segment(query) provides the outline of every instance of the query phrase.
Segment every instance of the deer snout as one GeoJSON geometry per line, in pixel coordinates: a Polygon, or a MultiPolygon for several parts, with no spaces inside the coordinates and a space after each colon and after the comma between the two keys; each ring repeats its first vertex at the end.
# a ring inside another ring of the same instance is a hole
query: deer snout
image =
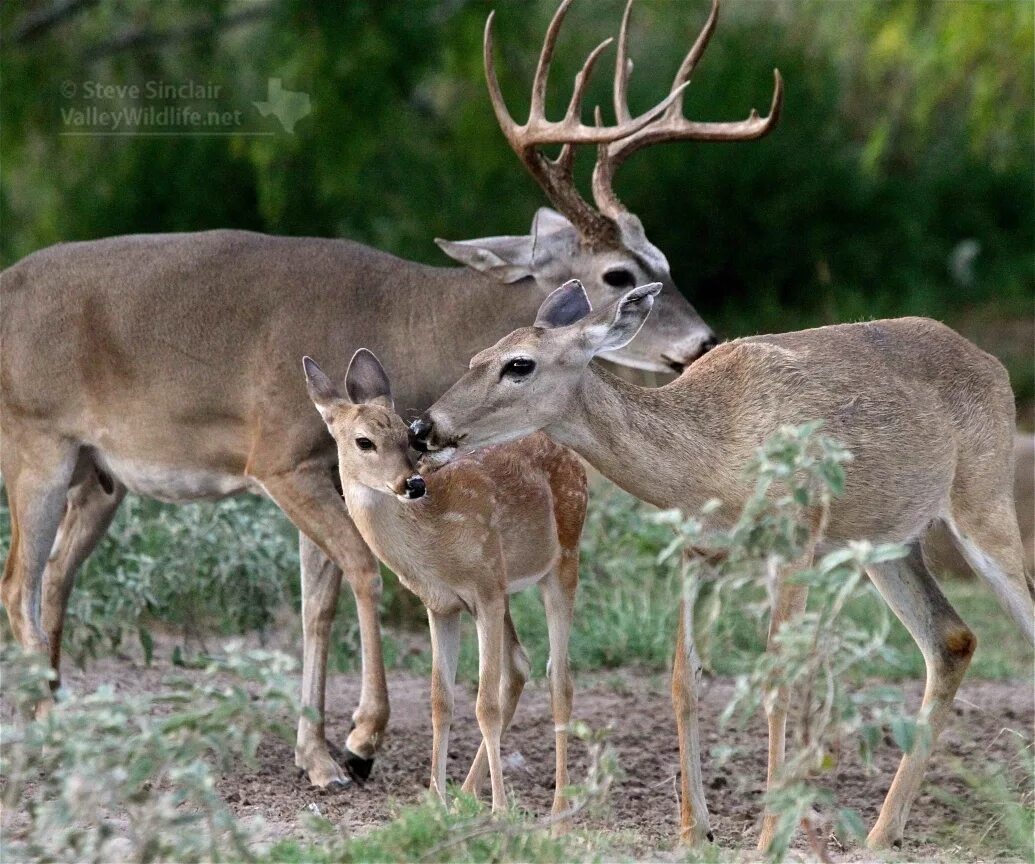
{"type": "Polygon", "coordinates": [[[712,330],[708,330],[703,333],[695,336],[661,355],[666,363],[675,373],[680,374],[693,362],[716,347],[720,342],[719,338],[712,330]]]}
{"type": "Polygon", "coordinates": [[[426,484],[424,479],[418,475],[414,475],[406,480],[405,485],[405,497],[412,500],[422,498],[426,493],[426,484]]]}
{"type": "Polygon", "coordinates": [[[423,453],[429,451],[429,438],[433,429],[433,423],[422,417],[412,422],[408,431],[410,446],[415,450],[423,453]]]}

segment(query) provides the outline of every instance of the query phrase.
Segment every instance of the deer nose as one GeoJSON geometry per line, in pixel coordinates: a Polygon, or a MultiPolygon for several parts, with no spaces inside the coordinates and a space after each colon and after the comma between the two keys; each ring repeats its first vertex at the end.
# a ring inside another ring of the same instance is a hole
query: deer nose
{"type": "Polygon", "coordinates": [[[408,433],[410,445],[414,449],[420,452],[428,452],[428,439],[431,433],[433,426],[431,422],[423,418],[419,418],[410,425],[408,433]]]}
{"type": "Polygon", "coordinates": [[[715,348],[719,343],[719,337],[713,333],[701,345],[701,353],[703,354],[708,352],[715,348]]]}
{"type": "Polygon", "coordinates": [[[407,499],[418,499],[424,496],[426,492],[426,484],[424,479],[418,475],[414,475],[405,481],[405,494],[407,499]]]}

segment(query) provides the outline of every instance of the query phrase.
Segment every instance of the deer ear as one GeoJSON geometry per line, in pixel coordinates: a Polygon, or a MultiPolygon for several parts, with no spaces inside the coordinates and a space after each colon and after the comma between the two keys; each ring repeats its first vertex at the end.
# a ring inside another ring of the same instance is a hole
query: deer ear
{"type": "Polygon", "coordinates": [[[534,215],[530,231],[530,235],[540,241],[548,235],[567,230],[575,231],[574,227],[570,221],[560,213],[548,207],[540,207],[534,215]]]}
{"type": "Polygon", "coordinates": [[[450,257],[466,266],[509,284],[531,276],[532,238],[525,236],[500,236],[462,241],[452,241],[436,238],[435,243],[450,257]]]}
{"type": "Polygon", "coordinates": [[[646,320],[653,306],[654,299],[662,288],[662,283],[654,282],[632,289],[613,305],[604,310],[586,326],[585,332],[590,341],[594,354],[617,350],[627,345],[635,337],[646,320]]]}
{"type": "Polygon", "coordinates": [[[302,361],[309,396],[325,419],[328,420],[328,412],[334,405],[342,403],[344,399],[329,378],[312,358],[305,356],[302,361]]]}
{"type": "Polygon", "coordinates": [[[542,303],[533,326],[546,329],[568,326],[583,318],[593,310],[582,283],[578,279],[572,279],[552,292],[542,303]]]}
{"type": "Polygon", "coordinates": [[[345,386],[350,400],[355,404],[379,404],[394,411],[394,403],[387,374],[377,357],[367,349],[361,347],[353,356],[346,375],[345,386]]]}

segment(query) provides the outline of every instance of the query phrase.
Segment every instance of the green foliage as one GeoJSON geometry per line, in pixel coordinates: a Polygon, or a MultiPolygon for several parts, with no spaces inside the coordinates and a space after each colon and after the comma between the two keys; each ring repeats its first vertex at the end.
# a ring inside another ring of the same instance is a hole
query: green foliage
{"type": "MultiPolygon", "coordinates": [[[[966,769],[961,765],[956,766],[966,785],[966,794],[961,796],[948,789],[933,789],[932,794],[955,808],[962,815],[972,817],[976,810],[985,820],[985,830],[978,835],[951,827],[946,833],[948,838],[974,854],[989,860],[1013,859],[1031,862],[1035,860],[1035,761],[1031,748],[1018,741],[1015,758],[1009,763],[986,762],[977,770],[966,769]]],[[[1017,735],[1015,731],[1005,727],[1000,735],[1017,735]]]]}
{"type": "MultiPolygon", "coordinates": [[[[818,855],[822,842],[811,823],[813,808],[833,805],[833,797],[816,781],[836,766],[835,755],[846,740],[859,740],[864,760],[870,761],[872,744],[887,726],[902,751],[910,752],[928,728],[899,713],[897,699],[889,704],[885,689],[870,692],[854,683],[852,673],[865,660],[890,655],[886,646],[890,615],[885,607],[870,621],[847,621],[842,614],[849,597],[860,589],[866,567],[906,555],[905,547],[854,542],[811,561],[813,547],[823,538],[831,501],[844,490],[844,465],[852,456],[837,441],[818,434],[820,422],[781,427],[756,452],[745,469],[755,488],[728,530],[714,528],[711,517],[722,509],[721,501],[708,502],[697,517],[670,510],[655,517],[676,529],[676,537],[658,557],[680,559],[683,613],[688,637],[701,646],[707,659],[711,639],[698,637],[721,631],[721,607],[736,603],[747,587],[766,591],[771,601],[755,608],[768,613],[782,583],[808,586],[811,603],[802,614],[785,621],[775,635],[774,649],[755,658],[748,671],[737,676],[735,695],[723,713],[724,722],[736,718],[740,723],[791,694],[793,741],[776,782],[766,795],[766,805],[777,817],[777,826],[768,854],[773,861],[783,859],[798,825],[806,823],[808,838],[818,855]],[[704,583],[714,584],[704,616],[694,615],[704,583]],[[692,552],[699,549],[708,550],[708,558],[692,552]]],[[[843,830],[859,826],[860,818],[842,812],[838,819],[843,830]]]]}
{"type": "Polygon", "coordinates": [[[276,864],[309,864],[351,864],[361,862],[452,862],[531,861],[543,863],[595,860],[580,853],[579,844],[565,838],[555,839],[523,814],[510,809],[501,819],[490,821],[485,812],[485,807],[470,796],[460,795],[450,810],[433,801],[400,808],[391,822],[354,839],[341,838],[335,835],[331,826],[326,826],[326,836],[319,844],[303,844],[296,841],[286,841],[274,845],[263,860],[276,864]]]}
{"type": "Polygon", "coordinates": [[[146,654],[150,652],[150,629],[155,619],[171,623],[187,637],[202,638],[207,631],[234,634],[267,627],[297,589],[298,577],[297,533],[271,503],[247,495],[220,503],[172,507],[128,495],[106,536],[86,563],[71,598],[63,648],[80,664],[88,657],[118,649],[127,637],[138,637],[146,654]]]}
{"type": "MultiPolygon", "coordinates": [[[[272,731],[290,740],[298,707],[292,694],[294,661],[280,653],[241,650],[231,646],[225,658],[209,660],[201,684],[170,680],[158,695],[126,695],[106,686],[91,695],[60,701],[44,719],[5,729],[2,746],[4,832],[2,839],[3,859],[82,862],[175,860],[190,861],[251,860],[246,830],[238,824],[215,789],[213,769],[224,770],[242,760],[252,761],[261,736],[272,731]]],[[[52,674],[40,660],[8,645],[2,653],[4,688],[22,714],[29,714],[52,674]]]]}

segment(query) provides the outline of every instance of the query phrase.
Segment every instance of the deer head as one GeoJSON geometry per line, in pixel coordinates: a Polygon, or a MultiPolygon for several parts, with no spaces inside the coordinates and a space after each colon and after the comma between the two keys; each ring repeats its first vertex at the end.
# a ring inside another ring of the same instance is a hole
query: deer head
{"type": "Polygon", "coordinates": [[[430,465],[444,464],[459,454],[522,437],[546,428],[568,414],[579,396],[581,380],[593,358],[621,350],[639,334],[663,286],[653,282],[633,289],[603,310],[594,311],[582,283],[572,279],[545,298],[533,326],[518,329],[471,359],[469,371],[410,427],[410,445],[425,453],[430,465]]]}
{"type": "Polygon", "coordinates": [[[403,500],[422,498],[426,491],[425,482],[417,473],[410,456],[406,424],[395,412],[388,376],[376,356],[366,349],[359,349],[353,356],[346,375],[344,397],[311,357],[303,357],[303,364],[308,392],[337,444],[339,468],[343,490],[358,485],[383,494],[392,494],[403,500]]]}
{"type": "Polygon", "coordinates": [[[679,67],[667,97],[635,118],[627,105],[627,87],[632,64],[627,58],[631,0],[625,9],[618,38],[613,97],[616,125],[605,126],[598,106],[592,127],[581,122],[583,97],[596,62],[613,40],[606,40],[590,53],[575,81],[571,99],[563,120],[549,121],[544,112],[548,76],[559,31],[572,0],[563,0],[548,28],[533,81],[529,117],[525,124],[516,123],[506,108],[495,72],[492,35],[493,13],[487,20],[484,39],[484,63],[492,107],[507,141],[557,209],[539,209],[528,236],[501,236],[459,242],[435,240],[456,261],[509,283],[532,278],[545,292],[573,276],[582,282],[592,303],[605,307],[636,285],[657,281],[662,286],[656,300],[658,311],[634,343],[602,353],[606,358],[623,365],[654,371],[679,371],[717,343],[715,336],[674,284],[667,259],[647,238],[640,220],[623,206],[612,187],[615,170],[635,151],[652,144],[678,140],[737,141],[762,137],[776,125],[782,103],[782,82],[777,71],[770,113],[762,119],[754,110],[746,120],[731,122],[696,122],[683,117],[683,94],[716,26],[719,0],[713,0],[708,20],[679,67]],[[576,146],[588,144],[598,147],[592,182],[593,206],[581,196],[572,178],[576,146]],[[561,145],[559,154],[553,160],[541,153],[542,146],[561,145]]]}

